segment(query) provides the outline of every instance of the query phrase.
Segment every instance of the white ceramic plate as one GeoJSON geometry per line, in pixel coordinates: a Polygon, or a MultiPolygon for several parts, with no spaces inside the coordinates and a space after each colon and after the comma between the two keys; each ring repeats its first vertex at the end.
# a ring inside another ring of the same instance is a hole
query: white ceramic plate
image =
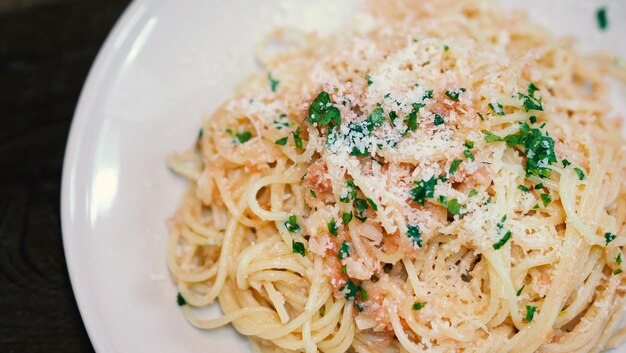
{"type": "MultiPolygon", "coordinates": [[[[175,303],[176,290],[169,279],[164,256],[168,236],[164,221],[173,213],[185,188],[185,183],[167,170],[164,160],[169,153],[186,149],[194,142],[201,120],[230,95],[235,84],[256,69],[253,51],[261,35],[278,24],[292,25],[309,30],[322,27],[327,31],[342,25],[356,6],[354,0],[309,2],[305,0],[227,1],[192,0],[180,1],[154,0],[136,0],[126,11],[107,39],[87,79],[74,117],[65,159],[62,190],[62,222],[66,257],[74,291],[85,325],[96,351],[116,353],[157,352],[249,352],[248,343],[229,328],[207,332],[194,329],[184,319],[175,303]]],[[[610,49],[626,57],[626,43],[622,37],[626,30],[626,3],[618,1],[534,1],[507,1],[507,8],[523,3],[535,21],[545,24],[559,34],[578,34],[585,49],[610,49]],[[610,30],[601,33],[596,27],[595,10],[600,5],[609,5],[610,30]]],[[[622,90],[620,103],[623,109],[626,96],[622,90]]]]}

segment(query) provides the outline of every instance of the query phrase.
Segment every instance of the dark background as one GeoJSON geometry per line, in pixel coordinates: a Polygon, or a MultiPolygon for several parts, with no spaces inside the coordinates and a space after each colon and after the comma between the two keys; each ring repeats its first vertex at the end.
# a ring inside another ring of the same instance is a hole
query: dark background
{"type": "Polygon", "coordinates": [[[83,83],[99,49],[115,22],[130,0],[0,0],[0,352],[45,352],[49,353],[94,352],[78,312],[72,291],[64,258],[60,222],[60,186],[64,150],[73,114],[83,83]]]}

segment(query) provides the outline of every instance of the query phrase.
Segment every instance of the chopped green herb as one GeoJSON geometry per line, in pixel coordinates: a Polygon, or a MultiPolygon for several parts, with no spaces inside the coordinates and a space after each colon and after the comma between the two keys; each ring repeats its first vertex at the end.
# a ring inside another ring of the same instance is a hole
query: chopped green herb
{"type": "Polygon", "coordinates": [[[623,272],[619,267],[617,270],[616,268],[613,272],[614,275],[617,275],[623,272]]]}
{"type": "Polygon", "coordinates": [[[539,208],[539,204],[535,204],[532,208],[534,209],[538,209],[539,208]]]}
{"type": "Polygon", "coordinates": [[[425,199],[434,197],[434,191],[436,180],[433,175],[429,180],[414,181],[414,184],[418,186],[410,190],[410,195],[413,200],[414,201],[421,204],[421,205],[425,205],[425,199]]]}
{"type": "Polygon", "coordinates": [[[536,190],[542,189],[544,187],[543,183],[539,183],[535,185],[534,188],[536,190]]]}
{"type": "Polygon", "coordinates": [[[311,195],[315,198],[317,198],[316,192],[314,190],[310,189],[309,192],[310,190],[311,195]]]}
{"type": "Polygon", "coordinates": [[[450,169],[448,174],[452,175],[453,174],[456,172],[459,166],[462,162],[462,160],[458,159],[454,159],[452,162],[450,169]]]}
{"type": "Polygon", "coordinates": [[[328,223],[328,229],[331,234],[336,237],[338,234],[338,227],[334,218],[328,223]]]}
{"type": "Polygon", "coordinates": [[[571,165],[571,161],[570,163],[567,159],[563,159],[562,162],[563,167],[566,168],[567,166],[571,165]]]}
{"type": "Polygon", "coordinates": [[[182,307],[183,306],[187,304],[186,300],[185,299],[179,291],[177,294],[177,305],[182,307]]]}
{"type": "Polygon", "coordinates": [[[446,91],[445,94],[448,98],[454,101],[458,101],[459,99],[460,94],[466,91],[465,88],[461,88],[457,91],[446,91]]]}
{"type": "Polygon", "coordinates": [[[495,114],[498,115],[502,116],[506,114],[505,113],[502,105],[501,104],[496,102],[495,105],[493,103],[489,103],[488,105],[495,114]]]}
{"type": "Polygon", "coordinates": [[[444,51],[448,52],[447,51],[449,50],[449,46],[446,44],[444,44],[444,51]]]}
{"type": "Polygon", "coordinates": [[[477,114],[482,122],[483,121],[485,120],[482,114],[481,113],[477,113],[477,114]]]}
{"type": "MultiPolygon", "coordinates": [[[[551,171],[547,166],[557,161],[554,149],[554,141],[548,134],[544,135],[540,129],[531,128],[527,123],[523,123],[519,131],[515,134],[507,135],[504,139],[509,147],[513,147],[519,144],[524,146],[524,151],[527,157],[526,166],[526,177],[534,175],[545,178],[550,176],[551,171]]],[[[494,136],[490,135],[485,132],[485,139],[489,142],[499,141],[494,136]]]]}
{"type": "Polygon", "coordinates": [[[552,200],[552,199],[551,195],[547,194],[541,194],[540,196],[544,207],[548,207],[547,206],[552,200]]]}
{"type": "Polygon", "coordinates": [[[235,133],[235,141],[238,143],[242,144],[248,141],[249,141],[252,136],[252,133],[248,131],[241,131],[243,132],[239,132],[235,133]]]}
{"type": "Polygon", "coordinates": [[[439,114],[435,114],[434,119],[434,125],[436,126],[444,124],[444,119],[439,114]]]}
{"type": "Polygon", "coordinates": [[[342,274],[347,275],[347,267],[346,265],[342,265],[341,272],[342,274]]]}
{"type": "Polygon", "coordinates": [[[360,295],[362,300],[368,300],[368,294],[364,286],[364,282],[361,282],[360,289],[360,295]]]}
{"type": "Polygon", "coordinates": [[[517,291],[516,296],[518,296],[518,298],[521,294],[525,286],[525,284],[517,291]]]}
{"type": "Polygon", "coordinates": [[[422,98],[423,100],[430,99],[433,97],[433,90],[429,90],[425,92],[422,98]]]}
{"type": "Polygon", "coordinates": [[[596,16],[597,24],[600,30],[605,31],[608,27],[608,20],[607,11],[606,7],[601,7],[596,10],[596,16]]]}
{"type": "Polygon", "coordinates": [[[462,207],[456,198],[448,201],[446,206],[449,213],[453,214],[454,215],[460,215],[461,213],[462,207]]]}
{"type": "Polygon", "coordinates": [[[345,197],[341,196],[340,199],[341,202],[347,203],[351,200],[356,198],[357,191],[354,183],[353,180],[346,181],[346,185],[347,193],[345,197]]]}
{"type": "Polygon", "coordinates": [[[338,258],[342,260],[343,259],[350,256],[351,243],[347,242],[348,241],[343,241],[343,242],[338,253],[338,258]]]}
{"type": "Polygon", "coordinates": [[[268,73],[268,81],[272,92],[276,92],[278,86],[280,82],[280,81],[273,79],[272,74],[270,73],[268,73]]]}
{"type": "Polygon", "coordinates": [[[350,279],[348,279],[345,285],[341,287],[340,286],[340,291],[345,291],[344,297],[349,300],[354,300],[356,297],[359,287],[350,279]]]}
{"type": "Polygon", "coordinates": [[[412,309],[415,310],[420,310],[428,303],[424,302],[416,302],[412,305],[412,309]]]}
{"type": "Polygon", "coordinates": [[[607,245],[616,238],[616,236],[615,234],[610,232],[606,232],[604,235],[604,237],[606,241],[606,245],[607,245]]]}
{"type": "Polygon", "coordinates": [[[304,244],[301,242],[297,242],[294,240],[292,240],[292,253],[297,253],[301,255],[301,256],[305,256],[306,252],[304,244]]]}
{"type": "Polygon", "coordinates": [[[404,121],[410,131],[416,131],[417,128],[419,124],[418,125],[417,116],[417,111],[411,111],[413,112],[409,113],[404,121]]]}
{"type": "Polygon", "coordinates": [[[526,112],[533,110],[543,111],[542,102],[542,98],[534,96],[535,92],[539,90],[533,83],[529,83],[527,90],[528,94],[527,95],[521,94],[523,93],[518,93],[518,97],[523,100],[523,106],[526,112]]]}
{"type": "Polygon", "coordinates": [[[368,208],[366,200],[358,198],[356,198],[355,201],[356,208],[358,213],[361,214],[368,208]]]}
{"type": "Polygon", "coordinates": [[[390,124],[395,127],[395,123],[398,118],[397,112],[395,111],[391,111],[389,114],[390,124]]]}
{"type": "Polygon", "coordinates": [[[353,217],[353,213],[351,212],[348,213],[344,212],[343,211],[342,218],[342,219],[344,226],[347,226],[351,221],[353,217]]]}
{"type": "Polygon", "coordinates": [[[321,126],[328,125],[332,123],[338,127],[341,123],[341,117],[339,109],[331,104],[332,102],[328,93],[322,90],[317,96],[311,104],[309,108],[308,115],[309,122],[312,124],[321,126]]]}
{"type": "Polygon", "coordinates": [[[366,82],[367,80],[367,85],[369,86],[373,84],[373,80],[372,82],[371,77],[369,74],[365,76],[366,82]]]}
{"type": "Polygon", "coordinates": [[[471,189],[468,195],[470,197],[474,196],[478,194],[478,191],[476,189],[472,189],[472,191],[471,189]]]}
{"type": "Polygon", "coordinates": [[[297,218],[296,215],[291,215],[286,222],[283,223],[288,231],[293,233],[297,233],[300,231],[300,227],[297,222],[297,218]]]}
{"type": "Polygon", "coordinates": [[[574,169],[576,173],[578,176],[579,180],[581,180],[581,181],[585,179],[585,175],[583,171],[580,168],[576,167],[574,169]]]}
{"type": "Polygon", "coordinates": [[[293,136],[295,145],[297,149],[302,149],[303,147],[303,143],[301,138],[299,135],[301,131],[299,126],[292,134],[293,136]]]}
{"type": "Polygon", "coordinates": [[[498,250],[506,244],[511,237],[512,235],[511,231],[507,231],[503,237],[497,242],[492,245],[494,250],[498,250]]]}
{"type": "Polygon", "coordinates": [[[200,142],[201,138],[202,140],[203,134],[203,128],[200,128],[198,132],[197,139],[196,143],[197,141],[197,143],[200,142]]]}
{"type": "Polygon", "coordinates": [[[518,185],[518,187],[517,188],[522,191],[525,192],[529,192],[529,190],[526,186],[522,185],[518,185]]]}
{"type": "Polygon", "coordinates": [[[470,160],[474,160],[474,156],[472,152],[468,149],[467,149],[463,151],[463,153],[466,157],[466,158],[470,160]]]}
{"type": "Polygon", "coordinates": [[[536,309],[537,309],[536,306],[526,305],[526,314],[525,321],[528,323],[530,323],[533,319],[536,309]]]}
{"type": "Polygon", "coordinates": [[[537,120],[537,117],[535,116],[530,116],[529,120],[531,124],[535,124],[537,120]]]}
{"type": "Polygon", "coordinates": [[[378,211],[378,209],[377,205],[372,199],[368,198],[366,198],[366,199],[368,203],[372,208],[373,209],[375,210],[373,211],[378,211]]]}
{"type": "Polygon", "coordinates": [[[408,225],[407,228],[407,235],[412,243],[412,244],[417,246],[421,248],[422,247],[422,243],[421,232],[420,227],[417,225],[408,225]]]}
{"type": "Polygon", "coordinates": [[[284,137],[284,138],[279,139],[275,141],[275,144],[283,146],[288,142],[288,137],[284,137]]]}
{"type": "Polygon", "coordinates": [[[620,252],[616,258],[616,263],[619,265],[621,265],[622,261],[622,256],[620,255],[622,255],[620,252]]]}
{"type": "Polygon", "coordinates": [[[471,149],[474,147],[474,142],[470,140],[465,140],[464,145],[466,148],[471,149]]]}
{"type": "Polygon", "coordinates": [[[378,108],[371,112],[371,113],[365,122],[368,129],[371,132],[377,127],[381,126],[385,120],[384,115],[382,108],[378,108]]]}
{"type": "Polygon", "coordinates": [[[280,114],[278,119],[274,120],[274,125],[276,129],[280,130],[285,127],[291,126],[292,124],[289,120],[285,119],[288,117],[287,116],[286,114],[280,114]]]}
{"type": "Polygon", "coordinates": [[[486,142],[490,143],[500,141],[502,141],[502,138],[495,134],[486,130],[483,131],[483,132],[486,142]]]}

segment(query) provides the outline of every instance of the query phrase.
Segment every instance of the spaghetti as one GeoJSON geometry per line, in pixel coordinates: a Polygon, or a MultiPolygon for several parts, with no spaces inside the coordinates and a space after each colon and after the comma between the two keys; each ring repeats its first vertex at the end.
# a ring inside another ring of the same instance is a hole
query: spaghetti
{"type": "MultiPolygon", "coordinates": [[[[622,333],[615,333],[625,298],[622,249],[626,243],[626,150],[618,118],[610,119],[605,82],[606,67],[577,53],[571,40],[553,38],[542,29],[529,24],[522,14],[504,15],[483,1],[447,1],[372,0],[350,29],[325,39],[309,34],[298,36],[300,45],[263,58],[267,73],[252,77],[204,123],[194,151],[169,158],[170,167],[191,180],[191,186],[170,224],[171,234],[167,257],[185,317],[197,328],[208,329],[231,324],[265,352],[597,352],[620,342],[622,333]],[[209,306],[217,299],[224,315],[216,319],[204,319],[194,309],[209,306]]],[[[279,39],[289,32],[277,30],[272,38],[279,39]]]]}

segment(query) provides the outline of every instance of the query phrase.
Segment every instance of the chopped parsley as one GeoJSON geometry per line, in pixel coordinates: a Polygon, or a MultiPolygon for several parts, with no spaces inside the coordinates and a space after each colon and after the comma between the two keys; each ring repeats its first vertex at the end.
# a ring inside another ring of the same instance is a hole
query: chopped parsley
{"type": "Polygon", "coordinates": [[[344,240],[337,255],[340,260],[345,259],[345,258],[350,256],[351,243],[345,241],[344,240]]]}
{"type": "Polygon", "coordinates": [[[529,83],[527,90],[527,94],[518,93],[519,99],[523,100],[523,107],[525,110],[527,112],[531,110],[543,111],[542,102],[542,97],[535,97],[535,92],[539,90],[533,83],[529,83]]]}
{"type": "Polygon", "coordinates": [[[300,242],[296,242],[295,240],[292,240],[292,253],[297,253],[304,257],[306,253],[306,249],[305,248],[304,243],[300,242]]]}
{"type": "Polygon", "coordinates": [[[414,181],[414,184],[418,186],[410,190],[410,195],[413,200],[414,201],[421,204],[421,205],[425,205],[425,199],[434,197],[434,191],[436,180],[433,175],[429,180],[414,181]]]}
{"type": "Polygon", "coordinates": [[[420,310],[425,307],[425,305],[428,303],[424,302],[416,302],[412,305],[412,309],[415,310],[420,310]]]}
{"type": "Polygon", "coordinates": [[[368,203],[372,208],[373,209],[375,210],[373,211],[378,211],[378,207],[376,203],[371,199],[370,198],[366,198],[366,199],[368,203]]]}
{"type": "Polygon", "coordinates": [[[300,227],[297,222],[297,218],[296,215],[291,215],[286,222],[283,223],[288,231],[293,233],[297,233],[300,231],[300,227]]]}
{"type": "Polygon", "coordinates": [[[620,252],[616,258],[616,263],[619,265],[623,264],[622,263],[622,259],[621,255],[622,255],[620,252]]]}
{"type": "Polygon", "coordinates": [[[419,124],[418,125],[417,116],[417,111],[411,111],[413,112],[409,113],[404,121],[404,122],[407,126],[409,130],[414,131],[416,131],[417,128],[419,124]]]}
{"type": "Polygon", "coordinates": [[[448,201],[446,206],[449,213],[453,214],[454,215],[459,215],[461,214],[462,206],[458,201],[456,198],[448,201]]]}
{"type": "Polygon", "coordinates": [[[328,223],[328,229],[331,234],[336,237],[338,234],[338,227],[334,218],[328,223]]]}
{"type": "Polygon", "coordinates": [[[284,137],[284,138],[279,139],[275,141],[275,144],[283,146],[288,142],[288,137],[284,137]]]}
{"type": "Polygon", "coordinates": [[[613,272],[614,275],[617,275],[623,272],[619,267],[617,270],[616,268],[613,272]]]}
{"type": "Polygon", "coordinates": [[[444,124],[444,120],[443,117],[438,114],[435,114],[434,119],[434,125],[436,126],[444,124]]]}
{"type": "Polygon", "coordinates": [[[362,300],[368,300],[368,294],[364,286],[364,282],[361,282],[360,287],[360,295],[362,300]]]}
{"type": "Polygon", "coordinates": [[[353,218],[353,214],[354,213],[350,212],[349,213],[343,212],[342,216],[342,220],[345,227],[346,226],[350,223],[353,218]]]}
{"type": "Polygon", "coordinates": [[[470,197],[474,196],[478,194],[478,191],[476,189],[472,189],[472,191],[471,189],[468,195],[470,197]]]}
{"type": "Polygon", "coordinates": [[[482,114],[481,113],[477,113],[477,114],[482,122],[483,121],[485,120],[482,114]]]}
{"type": "Polygon", "coordinates": [[[535,116],[530,116],[529,120],[531,124],[535,124],[537,120],[537,117],[535,116]]]}
{"type": "Polygon", "coordinates": [[[541,194],[540,196],[544,207],[546,207],[551,203],[552,199],[551,195],[547,194],[541,194]]]}
{"type": "Polygon", "coordinates": [[[571,165],[571,161],[570,163],[567,159],[563,159],[561,163],[562,163],[563,167],[565,168],[570,165],[571,165]]]}
{"type": "Polygon", "coordinates": [[[523,185],[518,185],[518,187],[517,188],[522,191],[525,192],[529,192],[529,191],[528,187],[527,187],[523,185]]]}
{"type": "Polygon", "coordinates": [[[583,171],[580,168],[576,167],[574,169],[576,173],[578,176],[579,180],[581,180],[581,181],[585,179],[585,175],[583,171]]]}
{"type": "Polygon", "coordinates": [[[281,81],[276,80],[273,78],[271,73],[268,73],[268,82],[272,92],[276,92],[277,89],[280,82],[281,81]]]}
{"type": "Polygon", "coordinates": [[[608,20],[607,11],[606,7],[601,7],[596,10],[596,17],[598,28],[603,31],[607,30],[608,26],[608,20]]]}
{"type": "Polygon", "coordinates": [[[350,180],[346,182],[347,194],[345,197],[340,197],[340,201],[346,203],[351,202],[349,201],[356,198],[357,189],[353,181],[354,180],[350,180]]]}
{"type": "Polygon", "coordinates": [[[292,134],[294,139],[294,142],[297,149],[302,149],[303,147],[303,143],[301,137],[299,136],[301,132],[301,130],[299,126],[292,134]]]}
{"type": "Polygon", "coordinates": [[[457,170],[459,166],[462,162],[462,160],[458,159],[454,159],[450,167],[449,172],[450,175],[454,174],[457,170]]]}
{"type": "Polygon", "coordinates": [[[554,140],[547,134],[544,135],[540,129],[532,128],[526,123],[523,123],[520,129],[517,133],[508,135],[503,139],[496,135],[487,131],[483,132],[487,142],[505,141],[509,147],[514,147],[518,145],[524,146],[524,152],[528,158],[526,162],[526,178],[533,175],[545,178],[551,176],[551,170],[546,166],[557,162],[556,155],[554,149],[554,140]]]}
{"type": "Polygon", "coordinates": [[[274,120],[274,125],[276,129],[280,130],[285,127],[291,126],[292,124],[289,120],[285,119],[288,117],[287,116],[286,114],[280,114],[278,119],[274,120]]]}
{"type": "Polygon", "coordinates": [[[407,235],[413,245],[415,245],[421,248],[422,247],[422,243],[421,232],[420,227],[417,225],[408,225],[407,228],[407,235]]]}
{"type": "Polygon", "coordinates": [[[466,91],[466,89],[465,88],[461,88],[457,91],[446,91],[445,94],[448,98],[454,101],[458,101],[459,99],[460,94],[466,91]]]}
{"type": "Polygon", "coordinates": [[[310,189],[309,192],[310,190],[311,195],[315,198],[317,198],[316,192],[314,190],[310,189]]]}
{"type": "Polygon", "coordinates": [[[363,199],[357,198],[355,200],[355,204],[358,215],[355,215],[355,217],[363,222],[368,218],[364,217],[363,216],[363,212],[368,208],[367,201],[363,199]]]}
{"type": "Polygon", "coordinates": [[[243,131],[235,133],[235,137],[234,142],[242,144],[250,140],[252,136],[252,133],[248,131],[243,131]]]}
{"type": "Polygon", "coordinates": [[[395,111],[391,111],[389,114],[390,124],[395,127],[395,123],[398,118],[397,112],[395,111]]]}
{"type": "Polygon", "coordinates": [[[525,321],[528,323],[530,323],[533,319],[536,309],[537,309],[536,306],[526,305],[526,312],[525,321]]]}
{"type": "Polygon", "coordinates": [[[474,156],[472,152],[468,149],[467,149],[463,151],[463,153],[467,159],[472,160],[474,160],[474,156]]]}
{"type": "Polygon", "coordinates": [[[471,149],[474,147],[474,142],[470,140],[465,140],[464,145],[466,148],[471,149]]]}
{"type": "Polygon", "coordinates": [[[346,265],[342,265],[341,272],[342,274],[347,275],[347,267],[346,265]]]}
{"type": "Polygon", "coordinates": [[[197,139],[197,141],[195,142],[199,143],[203,136],[203,128],[200,128],[198,132],[197,139]]]}
{"type": "Polygon", "coordinates": [[[367,80],[367,85],[369,86],[373,84],[373,82],[370,75],[369,74],[365,76],[366,82],[367,80]]]}
{"type": "Polygon", "coordinates": [[[312,124],[322,126],[329,125],[332,123],[338,127],[341,123],[341,115],[339,109],[333,105],[329,95],[326,91],[321,91],[311,104],[309,108],[308,115],[309,122],[312,124]]]}
{"type": "Polygon", "coordinates": [[[525,286],[525,284],[517,291],[516,296],[518,296],[518,298],[521,294],[525,286]]]}
{"type": "Polygon", "coordinates": [[[371,132],[377,127],[381,126],[385,120],[384,115],[382,108],[378,108],[371,112],[371,113],[365,122],[369,132],[371,132]]]}
{"type": "Polygon", "coordinates": [[[446,52],[450,49],[448,45],[446,44],[444,44],[444,47],[443,47],[446,52]]]}
{"type": "Polygon", "coordinates": [[[185,299],[179,291],[177,294],[176,302],[177,300],[177,305],[182,307],[183,306],[187,304],[186,300],[185,299]]]}
{"type": "Polygon", "coordinates": [[[496,102],[495,105],[493,103],[489,103],[488,105],[491,110],[497,115],[503,116],[505,113],[502,105],[501,104],[496,102]]]}
{"type": "Polygon", "coordinates": [[[492,246],[494,250],[498,250],[506,244],[511,237],[512,235],[511,231],[507,231],[503,237],[495,243],[492,246]]]}
{"type": "Polygon", "coordinates": [[[342,291],[346,290],[345,291],[344,297],[349,300],[353,300],[355,299],[358,292],[359,288],[351,279],[348,279],[345,285],[339,288],[341,292],[342,291]]]}
{"type": "Polygon", "coordinates": [[[610,232],[606,232],[604,235],[605,240],[607,245],[611,242],[616,238],[616,236],[615,234],[610,232]]]}
{"type": "Polygon", "coordinates": [[[542,189],[544,187],[543,183],[539,183],[535,185],[534,188],[535,190],[542,189]]]}

